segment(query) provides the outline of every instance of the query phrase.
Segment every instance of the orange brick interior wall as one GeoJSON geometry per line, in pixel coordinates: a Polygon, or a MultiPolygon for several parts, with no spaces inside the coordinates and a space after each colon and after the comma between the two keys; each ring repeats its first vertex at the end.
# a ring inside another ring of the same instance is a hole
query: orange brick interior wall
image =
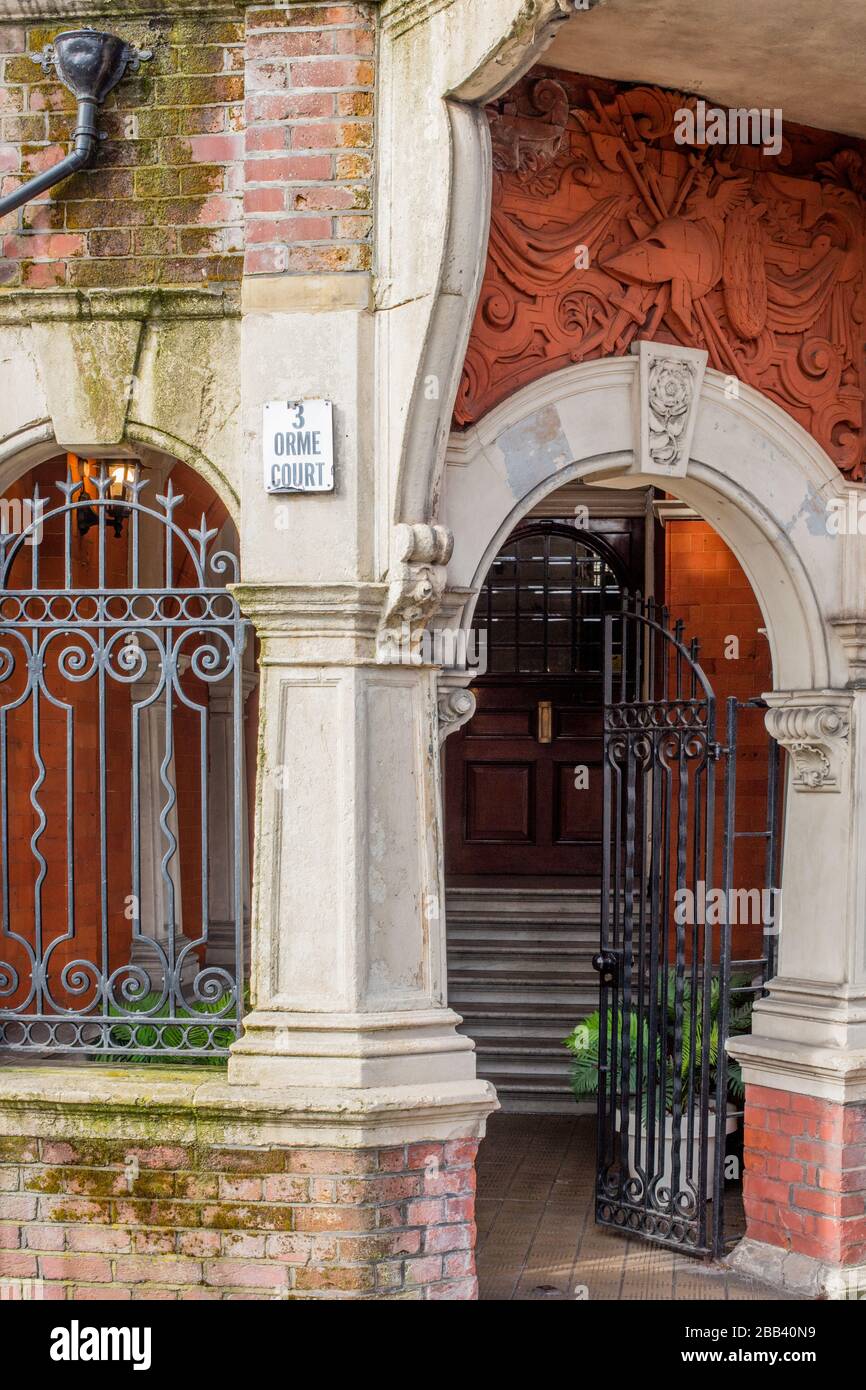
{"type": "MultiPolygon", "coordinates": [[[[700,662],[717,696],[719,742],[724,740],[725,700],[732,695],[742,701],[763,694],[773,685],[768,641],[761,631],[763,619],[748,578],[732,552],[709,524],[698,520],[669,521],[665,528],[665,596],[673,619],[683,618],[686,638],[700,638],[700,662]],[[725,657],[726,639],[736,636],[740,650],[736,660],[725,657]]],[[[739,718],[737,772],[737,830],[761,830],[765,827],[767,803],[768,745],[761,712],[748,713],[739,718]]],[[[762,888],[764,883],[764,841],[739,841],[735,861],[735,887],[762,888]]],[[[734,955],[745,958],[761,954],[761,927],[734,927],[734,955]]],[[[716,809],[716,856],[720,855],[723,807],[721,778],[716,809]]]]}

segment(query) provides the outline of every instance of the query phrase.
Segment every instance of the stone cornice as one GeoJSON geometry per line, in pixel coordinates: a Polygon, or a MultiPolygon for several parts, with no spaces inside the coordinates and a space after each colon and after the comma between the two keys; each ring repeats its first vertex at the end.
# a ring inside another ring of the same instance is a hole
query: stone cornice
{"type": "Polygon", "coordinates": [[[729,1039],[725,1049],[741,1066],[746,1083],[786,1090],[844,1103],[861,1103],[866,1100],[866,1051],[835,1048],[762,1036],[746,1036],[729,1039]]]}
{"type": "Polygon", "coordinates": [[[260,667],[348,665],[376,665],[376,636],[386,588],[383,584],[345,582],[319,585],[268,583],[242,583],[230,586],[243,611],[252,621],[261,642],[260,667]]]}
{"type": "Polygon", "coordinates": [[[156,322],[195,319],[218,319],[236,317],[241,313],[238,298],[223,291],[210,292],[197,289],[107,290],[65,290],[8,292],[0,294],[0,325],[24,326],[44,322],[86,322],[99,320],[156,322]]]}
{"type": "Polygon", "coordinates": [[[366,583],[298,584],[244,582],[229,586],[244,611],[264,634],[299,635],[309,631],[339,630],[349,627],[375,633],[386,588],[384,584],[366,583]]]}
{"type": "Polygon", "coordinates": [[[469,1080],[417,1086],[357,1088],[294,1087],[284,1090],[232,1085],[214,1078],[214,1071],[188,1067],[71,1067],[17,1065],[0,1067],[0,1135],[38,1135],[55,1138],[97,1137],[160,1142],[245,1145],[309,1143],[333,1147],[354,1147],[483,1133],[484,1119],[498,1105],[490,1083],[469,1080]]]}

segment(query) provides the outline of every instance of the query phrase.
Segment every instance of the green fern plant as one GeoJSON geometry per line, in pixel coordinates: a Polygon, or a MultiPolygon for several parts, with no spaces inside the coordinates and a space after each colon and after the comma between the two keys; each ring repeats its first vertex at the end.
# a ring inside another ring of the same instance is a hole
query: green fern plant
{"type": "MultiPolygon", "coordinates": [[[[701,1060],[705,1055],[709,1069],[710,1094],[715,1093],[719,1061],[719,1023],[720,991],[718,978],[711,981],[709,998],[710,1036],[706,1055],[703,1047],[704,1003],[700,985],[693,996],[690,980],[680,982],[681,1013],[680,1074],[683,1083],[687,1083],[693,1054],[695,1058],[695,1085],[701,1085],[701,1060]]],[[[598,1092],[601,1013],[596,1011],[578,1022],[563,1041],[572,1056],[571,1086],[577,1100],[598,1092]]],[[[655,1055],[658,1084],[664,1084],[667,1110],[673,1106],[677,985],[675,969],[668,972],[664,1002],[665,1020],[664,1036],[656,1042],[655,1055]]],[[[643,1090],[646,1105],[645,1087],[638,1085],[638,1020],[634,1012],[629,1015],[629,1090],[633,1096],[643,1090]]],[[[745,1003],[730,1008],[728,1037],[740,1035],[749,1031],[751,1025],[752,1001],[750,997],[745,1003]]],[[[728,1091],[737,1100],[743,1100],[744,1089],[740,1067],[725,1055],[723,1060],[726,1072],[728,1091]]],[[[641,1052],[645,1071],[650,1048],[647,1020],[644,1015],[641,1052]]],[[[747,978],[739,976],[731,980],[732,992],[749,985],[747,978]]],[[[607,1034],[609,1041],[614,1035],[614,1019],[608,1009],[607,1034]]],[[[623,1024],[620,1020],[618,1031],[622,1045],[623,1024]]]]}
{"type": "MultiPolygon", "coordinates": [[[[184,1056],[184,1049],[210,1046],[226,1050],[236,1037],[235,1030],[229,1026],[211,1029],[203,1025],[188,1027],[172,1024],[160,1030],[149,1021],[133,1022],[127,1017],[130,1012],[147,1013],[148,1020],[163,1018],[170,1014],[167,1001],[157,1008],[160,995],[153,991],[122,1011],[113,1005],[109,1013],[124,1020],[110,1027],[109,1038],[113,1056],[123,1064],[175,1064],[182,1061],[202,1066],[225,1066],[225,1058],[221,1056],[184,1056]],[[137,1048],[155,1049],[138,1054],[137,1048]],[[117,1058],[114,1049],[122,1054],[117,1058]]],[[[220,1015],[230,1006],[231,996],[227,993],[216,1000],[198,1000],[189,1010],[178,1006],[173,1015],[181,1019],[194,1019],[203,1015],[220,1015]]]]}

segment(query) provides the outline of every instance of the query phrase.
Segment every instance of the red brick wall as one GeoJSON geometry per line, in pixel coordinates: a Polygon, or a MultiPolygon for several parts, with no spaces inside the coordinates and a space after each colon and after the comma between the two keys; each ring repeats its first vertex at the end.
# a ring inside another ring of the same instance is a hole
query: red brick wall
{"type": "MultiPolygon", "coordinates": [[[[0,283],[9,287],[183,285],[225,284],[238,280],[242,270],[243,23],[165,18],[117,23],[114,29],[156,55],[136,76],[128,76],[109,96],[100,115],[100,128],[106,135],[93,165],[2,220],[3,244],[0,283]]],[[[53,28],[0,26],[2,139],[0,154],[3,193],[64,157],[74,122],[75,100],[52,73],[48,78],[29,58],[67,24],[53,28]]]]}
{"type": "MultiPolygon", "coordinates": [[[[241,20],[161,17],[119,20],[111,27],[155,56],[111,92],[100,114],[101,141],[93,165],[0,220],[0,288],[167,286],[231,287],[245,272],[366,270],[370,268],[375,9],[366,3],[313,3],[249,8],[241,20]]],[[[68,24],[49,27],[0,24],[0,191],[5,194],[65,156],[74,124],[75,100],[52,73],[47,77],[30,58],[68,24]]]]}
{"type": "Polygon", "coordinates": [[[250,10],[247,17],[245,212],[246,216],[246,273],[361,271],[371,268],[371,191],[374,96],[374,7],[363,4],[311,4],[300,6],[250,10]]]}
{"type": "Polygon", "coordinates": [[[247,1149],[86,1141],[68,1142],[0,1137],[0,1278],[45,1281],[44,1297],[56,1299],[252,1299],[275,1298],[461,1300],[475,1297],[474,1248],[475,1141],[436,1142],[366,1150],[247,1149]]]}
{"type": "Polygon", "coordinates": [[[833,1264],[852,1265],[866,1262],[866,1105],[845,1105],[770,1088],[748,1086],[746,1099],[744,1149],[744,1200],[748,1237],[833,1264]]]}

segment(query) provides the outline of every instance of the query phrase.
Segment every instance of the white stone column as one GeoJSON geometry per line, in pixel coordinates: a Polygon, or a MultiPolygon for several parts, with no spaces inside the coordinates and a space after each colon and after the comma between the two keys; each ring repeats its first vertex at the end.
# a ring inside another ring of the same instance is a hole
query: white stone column
{"type": "Polygon", "coordinates": [[[260,635],[261,702],[253,906],[252,1009],[228,1062],[230,1084],[313,1089],[322,1108],[325,1093],[364,1091],[370,1114],[399,1103],[423,1134],[470,1132],[496,1104],[491,1086],[476,1080],[473,1043],[455,1032],[459,1017],[446,1007],[435,671],[430,667],[380,664],[376,657],[377,629],[387,591],[383,584],[241,585],[234,590],[260,635]]]}
{"type": "Polygon", "coordinates": [[[755,1005],[751,1038],[736,1039],[730,1050],[742,1061],[748,1081],[842,1101],[866,1098],[866,855],[866,806],[861,789],[866,785],[866,750],[863,737],[866,715],[866,690],[779,691],[768,695],[767,728],[788,752],[777,976],[769,985],[769,995],[755,1005]]]}

